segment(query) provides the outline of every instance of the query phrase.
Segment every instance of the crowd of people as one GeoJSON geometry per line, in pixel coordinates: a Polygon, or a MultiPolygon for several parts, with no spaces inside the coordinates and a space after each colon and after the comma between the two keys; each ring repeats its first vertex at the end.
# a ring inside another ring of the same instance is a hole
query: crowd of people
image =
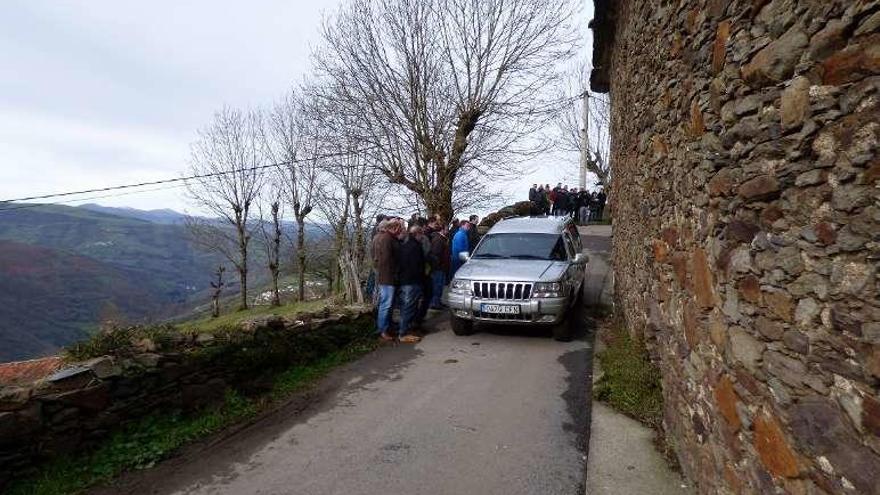
{"type": "Polygon", "coordinates": [[[400,217],[378,215],[372,238],[373,275],[367,289],[373,293],[373,300],[377,308],[377,331],[381,339],[391,341],[397,338],[400,342],[415,343],[422,340],[418,333],[429,310],[441,310],[443,288],[462,264],[460,253],[469,251],[478,241],[476,228],[479,218],[474,214],[466,220],[455,220],[447,226],[438,215],[427,219],[414,214],[407,223],[400,217]],[[399,308],[399,321],[393,322],[393,310],[399,308]]]}
{"type": "Polygon", "coordinates": [[[581,224],[602,219],[607,197],[603,191],[591,192],[584,189],[573,188],[569,189],[568,185],[564,185],[560,182],[552,189],[549,184],[543,185],[533,184],[529,191],[529,198],[533,215],[571,216],[581,224]]]}

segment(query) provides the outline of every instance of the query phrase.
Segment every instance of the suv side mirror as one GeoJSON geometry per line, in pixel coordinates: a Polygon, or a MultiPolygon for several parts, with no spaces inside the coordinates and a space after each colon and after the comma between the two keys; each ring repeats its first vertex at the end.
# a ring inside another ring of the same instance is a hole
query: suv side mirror
{"type": "Polygon", "coordinates": [[[468,252],[460,252],[458,257],[459,257],[460,260],[464,262],[468,261],[470,257],[470,253],[468,252]]]}
{"type": "Polygon", "coordinates": [[[577,253],[575,257],[574,262],[578,264],[588,263],[589,261],[589,256],[585,253],[577,253]]]}

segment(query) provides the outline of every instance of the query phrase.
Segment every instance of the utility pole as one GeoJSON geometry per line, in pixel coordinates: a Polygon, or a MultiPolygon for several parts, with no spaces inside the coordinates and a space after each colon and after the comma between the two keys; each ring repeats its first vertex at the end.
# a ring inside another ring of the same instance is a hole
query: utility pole
{"type": "Polygon", "coordinates": [[[584,91],[581,96],[582,100],[582,125],[580,129],[580,149],[579,186],[580,190],[586,189],[586,177],[589,160],[589,95],[588,91],[584,91]]]}

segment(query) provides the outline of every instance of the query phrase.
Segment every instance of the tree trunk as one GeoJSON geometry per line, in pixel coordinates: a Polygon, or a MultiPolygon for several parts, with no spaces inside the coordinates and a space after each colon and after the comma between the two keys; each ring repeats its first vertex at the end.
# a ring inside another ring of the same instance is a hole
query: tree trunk
{"type": "Polygon", "coordinates": [[[342,277],[342,282],[344,296],[347,301],[360,304],[364,304],[364,296],[361,288],[359,274],[350,249],[346,246],[341,250],[341,254],[338,259],[338,263],[342,277]]]}
{"type": "Polygon", "coordinates": [[[276,307],[281,305],[280,299],[279,282],[279,269],[277,264],[271,267],[270,267],[272,274],[272,289],[273,293],[272,297],[271,306],[276,307]]]}
{"type": "MultiPolygon", "coordinates": [[[[336,229],[336,236],[334,248],[334,257],[339,260],[343,252],[345,240],[345,236],[347,229],[347,224],[350,212],[350,192],[346,191],[346,203],[336,229]]],[[[337,292],[343,289],[343,277],[342,268],[339,263],[335,263],[335,278],[337,282],[337,292]]]]}
{"type": "Polygon", "coordinates": [[[244,224],[239,220],[237,227],[239,246],[239,251],[240,259],[236,266],[239,273],[240,285],[240,301],[239,310],[245,310],[249,309],[247,280],[248,268],[248,239],[244,224]]]}
{"type": "Polygon", "coordinates": [[[247,292],[247,275],[248,271],[247,264],[247,260],[243,259],[241,263],[237,268],[238,268],[240,283],[240,301],[239,310],[245,310],[249,309],[249,306],[247,292]]]}
{"type": "Polygon", "coordinates": [[[452,189],[443,191],[439,190],[432,191],[431,194],[424,198],[428,212],[433,215],[439,215],[444,224],[449,224],[453,217],[452,189]]]}
{"type": "Polygon", "coordinates": [[[355,228],[354,260],[357,275],[360,277],[360,270],[364,265],[364,261],[366,254],[366,243],[363,222],[363,205],[360,201],[360,195],[353,195],[354,224],[355,228]]]}
{"type": "Polygon", "coordinates": [[[279,287],[280,265],[280,249],[282,234],[280,220],[280,204],[276,202],[272,204],[273,229],[272,249],[269,266],[272,277],[272,284],[273,296],[271,305],[276,307],[281,305],[279,287]]]}
{"type": "Polygon", "coordinates": [[[225,269],[221,264],[216,271],[217,282],[210,282],[213,289],[212,298],[212,317],[219,317],[220,313],[220,304],[219,300],[224,286],[223,277],[225,269]]]}
{"type": "Polygon", "coordinates": [[[306,262],[305,243],[304,220],[304,215],[297,215],[297,246],[298,268],[298,301],[305,301],[305,284],[306,262]]]}

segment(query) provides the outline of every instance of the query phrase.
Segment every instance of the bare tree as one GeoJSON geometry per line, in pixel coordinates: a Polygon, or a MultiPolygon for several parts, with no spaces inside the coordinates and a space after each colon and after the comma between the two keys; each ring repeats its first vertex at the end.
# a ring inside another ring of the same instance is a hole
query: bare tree
{"type": "Polygon", "coordinates": [[[281,191],[273,185],[268,188],[269,192],[265,196],[266,208],[268,212],[264,211],[264,206],[260,204],[259,227],[265,252],[267,265],[271,276],[272,290],[271,306],[281,306],[279,286],[279,281],[281,266],[281,245],[283,237],[282,224],[283,210],[281,202],[281,191]]]}
{"type": "Polygon", "coordinates": [[[224,287],[223,276],[225,269],[224,265],[219,265],[215,273],[216,278],[216,282],[211,281],[212,295],[211,299],[212,303],[212,317],[219,317],[220,313],[220,296],[224,287]]]}
{"type": "Polygon", "coordinates": [[[568,153],[576,154],[579,159],[583,158],[583,164],[588,172],[592,173],[609,189],[612,176],[610,160],[610,103],[607,95],[589,92],[589,71],[583,63],[570,73],[562,100],[568,103],[562,107],[556,123],[559,133],[560,148],[568,153]]]}
{"type": "Polygon", "coordinates": [[[354,302],[363,302],[363,292],[360,284],[365,272],[365,263],[367,251],[367,238],[366,231],[369,220],[381,202],[388,203],[382,194],[387,188],[388,182],[373,161],[377,156],[371,153],[351,130],[358,124],[348,115],[338,111],[336,107],[319,97],[320,88],[315,87],[315,96],[311,98],[310,113],[320,124],[318,128],[324,158],[320,161],[322,174],[326,179],[322,183],[321,200],[319,206],[324,217],[328,219],[333,231],[339,268],[337,280],[346,298],[354,302]]]}
{"type": "Polygon", "coordinates": [[[334,242],[334,251],[338,269],[335,278],[338,288],[344,295],[347,300],[360,303],[364,302],[361,280],[365,274],[364,265],[366,254],[366,227],[369,216],[364,213],[370,211],[378,202],[379,197],[376,176],[372,170],[357,153],[337,154],[325,163],[324,170],[329,179],[323,185],[317,204],[322,216],[326,219],[334,242]]]}
{"type": "Polygon", "coordinates": [[[348,236],[351,213],[351,204],[350,195],[345,192],[334,183],[328,182],[323,182],[316,205],[326,223],[325,225],[318,224],[318,228],[323,231],[332,240],[333,248],[334,268],[332,272],[331,292],[344,292],[344,283],[342,279],[342,266],[338,261],[343,255],[349,241],[348,236]]]}
{"type": "Polygon", "coordinates": [[[255,111],[245,113],[231,108],[224,108],[215,114],[212,122],[198,133],[198,139],[192,144],[191,157],[191,172],[196,178],[186,181],[189,195],[196,207],[218,218],[219,222],[203,218],[191,217],[187,223],[195,241],[201,245],[220,253],[232,263],[238,272],[240,281],[240,309],[248,309],[248,250],[252,234],[252,208],[259,195],[265,181],[266,156],[262,136],[262,115],[255,111]]]}
{"type": "Polygon", "coordinates": [[[430,212],[449,218],[453,215],[456,189],[463,185],[472,190],[506,174],[516,174],[518,163],[538,148],[533,132],[547,122],[558,102],[549,87],[559,81],[559,66],[573,54],[577,37],[570,18],[578,11],[574,0],[349,0],[324,28],[325,46],[315,54],[316,72],[324,83],[320,96],[353,124],[349,131],[373,157],[371,163],[393,183],[402,185],[417,195],[430,212]]]}
{"type": "Polygon", "coordinates": [[[295,247],[297,255],[298,285],[298,300],[304,300],[305,296],[306,255],[305,244],[305,227],[306,219],[313,209],[315,187],[318,179],[320,142],[316,134],[316,122],[303,101],[300,93],[292,90],[285,97],[275,104],[269,114],[269,124],[266,134],[267,146],[273,162],[280,164],[276,177],[285,192],[287,202],[292,209],[297,226],[297,235],[295,247]]]}
{"type": "Polygon", "coordinates": [[[325,281],[327,285],[328,291],[325,295],[330,295],[334,284],[335,274],[338,269],[338,264],[334,254],[335,249],[333,240],[322,232],[319,226],[315,226],[317,234],[313,235],[306,239],[305,251],[307,258],[308,275],[316,279],[325,281]]]}

